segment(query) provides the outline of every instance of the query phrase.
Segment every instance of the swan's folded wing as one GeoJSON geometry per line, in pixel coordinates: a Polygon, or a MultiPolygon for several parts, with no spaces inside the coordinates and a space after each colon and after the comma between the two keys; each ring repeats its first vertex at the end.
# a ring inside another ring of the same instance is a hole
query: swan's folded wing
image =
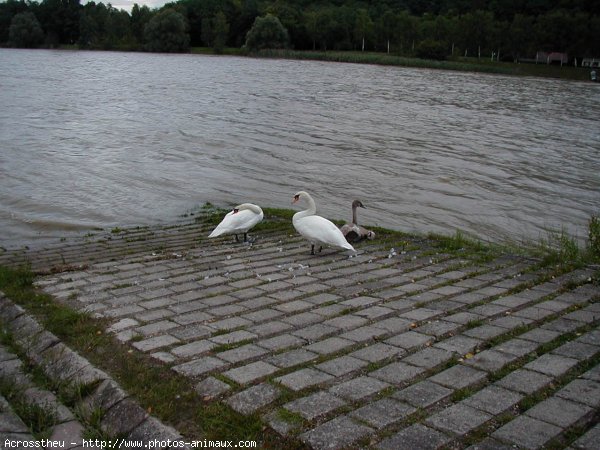
{"type": "Polygon", "coordinates": [[[217,237],[223,234],[229,233],[232,231],[229,231],[231,222],[231,217],[234,215],[233,212],[232,210],[231,212],[227,213],[220,223],[217,226],[209,235],[208,238],[217,237]]]}
{"type": "Polygon", "coordinates": [[[296,228],[298,232],[311,242],[354,250],[352,246],[348,243],[340,230],[330,221],[320,216],[313,215],[302,218],[295,223],[296,228]]]}

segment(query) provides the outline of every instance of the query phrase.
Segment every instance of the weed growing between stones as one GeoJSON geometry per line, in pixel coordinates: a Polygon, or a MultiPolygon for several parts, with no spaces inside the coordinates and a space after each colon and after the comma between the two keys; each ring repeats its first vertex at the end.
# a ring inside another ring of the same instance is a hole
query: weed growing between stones
{"type": "Polygon", "coordinates": [[[596,216],[592,216],[589,222],[589,232],[588,236],[589,240],[589,251],[592,257],[596,261],[600,261],[600,218],[596,216]]]}

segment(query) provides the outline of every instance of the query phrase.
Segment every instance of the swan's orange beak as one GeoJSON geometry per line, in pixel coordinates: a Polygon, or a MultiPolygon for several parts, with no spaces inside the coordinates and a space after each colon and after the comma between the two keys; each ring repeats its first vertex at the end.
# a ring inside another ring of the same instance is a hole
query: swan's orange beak
{"type": "Polygon", "coordinates": [[[293,198],[291,203],[293,204],[297,202],[299,199],[299,195],[295,195],[293,198]]]}

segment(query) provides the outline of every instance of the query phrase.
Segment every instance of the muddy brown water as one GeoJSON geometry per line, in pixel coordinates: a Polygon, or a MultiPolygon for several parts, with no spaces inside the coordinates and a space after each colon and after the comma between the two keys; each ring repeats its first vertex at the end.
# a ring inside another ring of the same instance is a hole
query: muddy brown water
{"type": "Polygon", "coordinates": [[[457,229],[489,241],[536,240],[562,228],[581,239],[586,236],[589,216],[600,212],[600,85],[581,82],[350,64],[189,55],[0,49],[0,246],[11,247],[39,239],[54,239],[99,228],[168,222],[207,202],[226,207],[249,201],[265,206],[289,208],[292,195],[301,188],[314,195],[321,215],[349,220],[351,200],[358,197],[368,208],[359,212],[359,221],[404,231],[453,233],[457,229]]]}

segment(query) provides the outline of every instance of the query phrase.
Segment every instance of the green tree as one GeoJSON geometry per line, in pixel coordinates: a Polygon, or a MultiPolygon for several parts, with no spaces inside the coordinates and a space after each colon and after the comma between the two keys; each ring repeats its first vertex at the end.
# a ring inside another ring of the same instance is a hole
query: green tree
{"type": "Polygon", "coordinates": [[[330,46],[334,47],[335,42],[339,40],[342,36],[347,39],[346,33],[342,34],[338,33],[339,23],[338,8],[329,7],[325,8],[315,8],[305,14],[307,26],[307,33],[313,44],[313,50],[318,42],[320,48],[326,51],[330,46]]]}
{"type": "Polygon", "coordinates": [[[378,30],[379,39],[384,42],[387,53],[390,53],[390,46],[391,42],[395,37],[396,25],[397,21],[397,17],[395,13],[389,9],[386,9],[384,13],[380,17],[377,23],[376,29],[378,30]]]}
{"type": "Polygon", "coordinates": [[[288,33],[288,42],[299,42],[307,38],[306,30],[302,23],[302,11],[299,5],[297,5],[292,1],[275,0],[274,2],[266,8],[266,13],[277,17],[288,33]]]}
{"type": "Polygon", "coordinates": [[[533,34],[533,30],[534,22],[532,17],[519,14],[515,14],[509,28],[508,35],[507,50],[515,61],[516,61],[522,56],[533,53],[534,51],[529,43],[530,39],[533,34]]]}
{"type": "Polygon", "coordinates": [[[226,18],[225,14],[222,12],[220,10],[212,20],[213,26],[214,43],[213,47],[214,51],[219,54],[223,52],[226,44],[229,31],[229,25],[226,18]]]}
{"type": "Polygon", "coordinates": [[[579,53],[587,46],[584,42],[588,24],[590,20],[588,15],[579,13],[574,13],[564,9],[556,9],[538,17],[535,27],[537,38],[537,42],[539,49],[549,51],[555,51],[573,53],[579,53]]]}
{"type": "Polygon", "coordinates": [[[144,5],[140,7],[136,2],[132,9],[130,22],[131,26],[131,30],[135,39],[137,40],[138,44],[142,43],[144,39],[144,29],[146,25],[151,19],[153,14],[150,10],[148,6],[144,5]]]}
{"type": "Polygon", "coordinates": [[[404,53],[411,51],[415,42],[418,38],[418,26],[417,19],[406,11],[401,11],[397,16],[395,35],[397,36],[400,42],[400,50],[404,53]]]}
{"type": "Polygon", "coordinates": [[[581,56],[586,57],[592,57],[596,55],[600,55],[600,39],[597,38],[598,30],[600,30],[600,14],[594,16],[590,18],[587,29],[587,35],[586,42],[582,51],[581,56]]]}
{"type": "Polygon", "coordinates": [[[320,40],[320,35],[318,25],[318,14],[314,9],[309,11],[305,12],[303,20],[304,20],[306,30],[310,40],[312,41],[312,49],[315,50],[316,48],[316,42],[320,40]]]}
{"type": "Polygon", "coordinates": [[[43,0],[37,9],[36,14],[42,26],[46,33],[46,45],[53,47],[62,44],[73,44],[79,41],[79,36],[80,14],[82,8],[78,0],[43,0]]]}
{"type": "Polygon", "coordinates": [[[12,20],[15,15],[24,12],[30,11],[29,4],[22,0],[8,0],[4,2],[0,2],[0,43],[8,42],[10,25],[12,20]]]}
{"type": "Polygon", "coordinates": [[[189,50],[189,44],[190,40],[187,28],[186,20],[183,15],[171,8],[166,8],[157,14],[149,21],[144,30],[145,42],[145,47],[148,51],[157,52],[184,52],[189,50]]]}
{"type": "Polygon", "coordinates": [[[425,59],[444,60],[448,53],[446,45],[444,42],[431,39],[427,39],[421,42],[420,42],[416,49],[416,56],[425,59]]]}
{"type": "Polygon", "coordinates": [[[365,48],[365,40],[369,38],[372,32],[373,28],[373,23],[366,9],[359,9],[356,14],[354,32],[355,42],[356,40],[359,44],[362,52],[365,48]]]}
{"type": "Polygon", "coordinates": [[[213,38],[214,34],[212,29],[213,19],[205,18],[201,20],[201,40],[204,46],[209,47],[213,44],[213,38]]]}
{"type": "Polygon", "coordinates": [[[133,36],[131,30],[130,17],[126,11],[116,9],[109,5],[109,14],[105,23],[105,33],[103,45],[103,48],[108,50],[117,48],[127,50],[133,48],[133,36]]]}
{"type": "Polygon", "coordinates": [[[278,18],[268,13],[265,17],[257,17],[252,27],[249,31],[247,35],[245,47],[252,51],[263,49],[267,49],[286,48],[288,44],[288,35],[287,31],[278,18]]]}
{"type": "Polygon", "coordinates": [[[9,30],[9,45],[21,48],[35,48],[40,46],[44,39],[44,34],[38,20],[34,14],[30,12],[24,12],[15,15],[12,19],[9,30]]]}
{"type": "Polygon", "coordinates": [[[494,26],[495,22],[491,13],[480,10],[465,14],[459,18],[457,32],[457,39],[461,47],[468,50],[468,55],[477,55],[489,53],[492,49],[495,42],[495,31],[494,26]]]}
{"type": "Polygon", "coordinates": [[[256,17],[260,14],[259,9],[258,0],[243,0],[240,4],[240,9],[238,14],[232,20],[231,32],[230,34],[233,41],[234,45],[241,47],[245,41],[246,35],[252,26],[256,17]]]}
{"type": "Polygon", "coordinates": [[[88,10],[91,8],[84,8],[81,14],[80,21],[80,33],[78,43],[79,49],[91,49],[98,48],[101,38],[99,25],[92,11],[88,10]]]}

